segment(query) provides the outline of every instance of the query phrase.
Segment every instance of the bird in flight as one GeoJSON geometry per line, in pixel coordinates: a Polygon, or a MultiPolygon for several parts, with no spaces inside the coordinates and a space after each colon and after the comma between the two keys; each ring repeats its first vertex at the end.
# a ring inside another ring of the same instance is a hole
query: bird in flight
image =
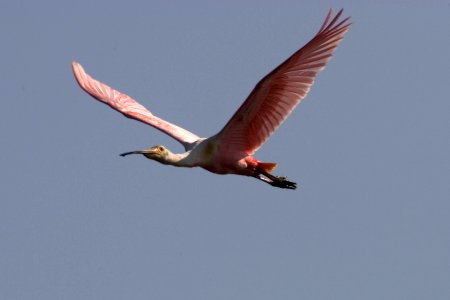
{"type": "Polygon", "coordinates": [[[350,17],[340,20],[342,9],[334,17],[331,8],[317,34],[304,46],[262,79],[257,84],[248,97],[224,127],[214,136],[207,138],[202,138],[189,131],[153,115],[150,111],[129,96],[118,91],[96,80],[86,73],[81,65],[75,61],[71,62],[75,77],[80,87],[96,99],[108,105],[128,117],[145,123],[165,133],[180,142],[186,148],[184,153],[174,153],[162,145],[155,146],[145,150],[127,152],[120,155],[141,154],[148,158],[164,164],[180,167],[201,167],[211,172],[219,174],[233,174],[251,176],[276,187],[288,189],[296,189],[296,183],[289,180],[285,177],[272,175],[272,171],[277,167],[276,163],[259,161],[253,155],[275,131],[307,94],[317,75],[324,68],[351,25],[348,21],[350,17]]]}

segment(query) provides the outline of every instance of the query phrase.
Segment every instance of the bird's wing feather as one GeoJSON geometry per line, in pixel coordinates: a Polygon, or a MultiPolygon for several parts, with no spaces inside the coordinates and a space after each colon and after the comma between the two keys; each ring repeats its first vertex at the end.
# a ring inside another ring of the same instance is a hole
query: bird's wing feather
{"type": "Polygon", "coordinates": [[[270,136],[281,124],[306,95],[314,81],[316,76],[326,65],[351,24],[347,23],[349,17],[338,23],[342,10],[330,21],[332,14],[331,9],[319,31],[313,39],[260,81],[245,101],[221,131],[215,137],[222,151],[243,152],[249,155],[253,154],[270,136]]]}
{"type": "Polygon", "coordinates": [[[142,105],[127,95],[120,92],[94,79],[84,71],[83,67],[77,62],[73,61],[72,64],[73,71],[76,79],[81,88],[96,99],[108,105],[114,109],[120,112],[127,117],[146,123],[167,134],[180,142],[185,148],[189,148],[192,143],[196,142],[199,138],[198,136],[180,127],[166,121],[155,116],[142,105]]]}

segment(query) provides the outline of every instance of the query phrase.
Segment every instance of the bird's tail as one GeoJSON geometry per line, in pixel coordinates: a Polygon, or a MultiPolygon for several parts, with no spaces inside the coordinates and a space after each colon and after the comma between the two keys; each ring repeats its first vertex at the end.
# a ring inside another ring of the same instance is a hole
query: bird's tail
{"type": "Polygon", "coordinates": [[[268,162],[259,162],[258,165],[259,168],[265,172],[270,173],[277,167],[277,165],[276,163],[268,162]]]}

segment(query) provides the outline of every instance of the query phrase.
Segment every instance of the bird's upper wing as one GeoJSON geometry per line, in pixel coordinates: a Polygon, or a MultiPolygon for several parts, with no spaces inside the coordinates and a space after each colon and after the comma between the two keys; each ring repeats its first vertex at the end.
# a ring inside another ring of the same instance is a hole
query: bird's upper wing
{"type": "Polygon", "coordinates": [[[341,9],[333,19],[331,9],[319,31],[313,39],[260,81],[245,101],[221,131],[215,137],[222,151],[241,151],[251,155],[260,147],[281,124],[306,95],[314,81],[316,76],[326,65],[351,24],[347,22],[349,17],[339,22],[342,11],[341,9]]]}
{"type": "Polygon", "coordinates": [[[127,95],[119,92],[104,84],[94,79],[84,71],[83,67],[77,62],[73,61],[72,64],[73,71],[76,79],[81,88],[98,100],[110,106],[114,109],[120,112],[127,117],[146,123],[167,134],[180,142],[185,148],[189,148],[192,143],[196,142],[199,138],[198,136],[180,127],[170,123],[153,115],[153,114],[142,105],[127,95]]]}

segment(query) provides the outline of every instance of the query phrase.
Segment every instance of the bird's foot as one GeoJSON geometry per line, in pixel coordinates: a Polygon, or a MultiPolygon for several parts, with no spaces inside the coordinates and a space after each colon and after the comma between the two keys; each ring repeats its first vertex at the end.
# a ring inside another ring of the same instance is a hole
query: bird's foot
{"type": "Polygon", "coordinates": [[[274,176],[275,178],[270,181],[272,182],[268,182],[270,185],[281,188],[290,189],[296,189],[297,187],[297,183],[289,181],[286,177],[282,176],[274,176]]]}
{"type": "Polygon", "coordinates": [[[283,176],[275,176],[271,174],[267,173],[268,174],[260,174],[256,177],[259,179],[275,187],[283,188],[288,189],[296,189],[297,185],[295,182],[290,182],[292,181],[287,180],[287,178],[283,176]]]}

